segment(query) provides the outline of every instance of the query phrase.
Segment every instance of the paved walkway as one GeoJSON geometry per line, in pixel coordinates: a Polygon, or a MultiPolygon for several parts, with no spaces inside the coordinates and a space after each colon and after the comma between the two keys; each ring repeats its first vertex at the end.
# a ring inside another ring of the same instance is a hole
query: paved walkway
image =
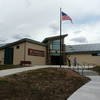
{"type": "MultiPolygon", "coordinates": [[[[29,70],[33,70],[41,68],[55,67],[60,67],[59,65],[51,65],[53,66],[49,65],[43,65],[41,66],[36,66],[30,67],[16,68],[12,69],[0,70],[0,77],[1,77],[13,74],[20,72],[26,71],[29,70]]],[[[77,69],[77,67],[71,66],[73,67],[69,67],[65,65],[63,66],[62,67],[65,68],[69,68],[74,69],[72,68],[77,69]]],[[[85,66],[85,69],[89,68],[87,67],[89,66],[85,66]]],[[[92,66],[88,67],[90,68],[94,67],[92,66]]],[[[79,65],[78,69],[80,67],[79,65]]],[[[82,68],[83,68],[83,67],[82,66],[82,68]]]]}
{"type": "MultiPolygon", "coordinates": [[[[30,70],[34,70],[42,68],[55,67],[61,67],[58,65],[51,65],[53,66],[49,65],[45,65],[39,66],[41,65],[37,65],[32,67],[28,67],[16,68],[12,69],[0,70],[0,77],[1,77],[14,74],[17,73],[30,70]]],[[[61,66],[64,68],[68,68],[68,66],[61,66]]]]}
{"type": "Polygon", "coordinates": [[[79,89],[66,100],[100,100],[100,76],[87,76],[91,78],[91,81],[86,84],[79,89]]]}
{"type": "Polygon", "coordinates": [[[36,66],[32,67],[29,67],[17,68],[12,69],[0,70],[0,77],[1,77],[13,74],[20,72],[31,70],[33,70],[43,68],[47,68],[47,66],[36,66]]]}

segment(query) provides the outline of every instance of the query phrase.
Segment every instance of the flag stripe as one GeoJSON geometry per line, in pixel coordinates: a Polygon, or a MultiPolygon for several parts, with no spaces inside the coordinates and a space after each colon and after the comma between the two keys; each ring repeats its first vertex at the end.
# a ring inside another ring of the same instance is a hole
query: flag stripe
{"type": "Polygon", "coordinates": [[[62,21],[69,20],[71,21],[72,24],[72,20],[71,17],[69,17],[66,13],[62,12],[61,11],[61,16],[62,14],[61,19],[62,21]]]}
{"type": "Polygon", "coordinates": [[[68,16],[62,16],[62,20],[70,20],[72,19],[68,16]]]}

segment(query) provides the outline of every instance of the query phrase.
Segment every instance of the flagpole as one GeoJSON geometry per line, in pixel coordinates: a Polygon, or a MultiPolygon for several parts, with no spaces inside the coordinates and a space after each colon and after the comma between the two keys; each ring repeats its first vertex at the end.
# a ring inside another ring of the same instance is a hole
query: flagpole
{"type": "Polygon", "coordinates": [[[61,11],[62,9],[60,7],[60,67],[61,69],[62,57],[61,59],[62,54],[61,56],[62,48],[61,38],[62,32],[62,20],[61,16],[62,18],[61,11]]]}

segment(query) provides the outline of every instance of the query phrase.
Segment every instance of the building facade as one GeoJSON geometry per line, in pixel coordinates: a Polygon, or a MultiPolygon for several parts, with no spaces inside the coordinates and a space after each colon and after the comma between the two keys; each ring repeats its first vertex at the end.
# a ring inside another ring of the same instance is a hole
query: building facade
{"type": "Polygon", "coordinates": [[[45,65],[46,63],[46,48],[45,44],[32,40],[28,39],[25,38],[25,39],[20,40],[6,45],[2,46],[0,50],[0,64],[8,64],[19,65],[22,63],[20,62],[25,62],[25,64],[29,64],[26,62],[30,62],[31,65],[45,65]]]}
{"type": "Polygon", "coordinates": [[[62,35],[61,38],[61,54],[60,51],[60,36],[50,37],[43,40],[43,43],[47,44],[46,45],[46,52],[47,50],[46,54],[47,52],[46,60],[47,64],[55,65],[59,65],[61,63],[63,65],[67,64],[66,63],[66,59],[65,50],[64,38],[68,35],[66,34],[67,35],[62,35]]]}
{"type": "Polygon", "coordinates": [[[64,42],[64,38],[68,35],[66,34],[61,36],[57,36],[45,38],[42,42],[40,42],[25,38],[15,42],[2,45],[0,45],[0,63],[1,65],[5,64],[20,65],[27,65],[27,64],[31,66],[36,65],[59,65],[61,63],[62,65],[66,65],[70,60],[70,64],[73,65],[76,63],[78,64],[76,65],[99,65],[100,67],[100,60],[99,62],[100,56],[100,44],[95,44],[77,45],[65,45],[64,42]],[[60,43],[61,45],[61,56],[60,53],[60,43]],[[61,38],[61,43],[60,41],[61,38]]]}
{"type": "MultiPolygon", "coordinates": [[[[23,65],[30,64],[30,66],[35,65],[47,65],[45,64],[54,65],[59,65],[60,63],[60,40],[60,36],[53,36],[55,37],[50,37],[43,40],[43,42],[40,42],[25,38],[15,42],[11,43],[5,45],[0,47],[0,64],[7,64],[20,65],[25,64],[23,65]]],[[[64,64],[65,64],[65,60],[64,62],[66,56],[64,55],[65,51],[64,46],[64,37],[68,35],[62,35],[61,38],[61,50],[62,50],[61,52],[62,56],[61,54],[62,61],[61,63],[64,64]]]]}
{"type": "Polygon", "coordinates": [[[66,51],[65,49],[66,53],[66,56],[70,57],[71,63],[73,66],[74,62],[74,61],[75,56],[77,60],[77,64],[82,65],[95,65],[100,66],[100,44],[99,43],[97,44],[90,44],[76,45],[67,45],[66,47],[66,51]]]}

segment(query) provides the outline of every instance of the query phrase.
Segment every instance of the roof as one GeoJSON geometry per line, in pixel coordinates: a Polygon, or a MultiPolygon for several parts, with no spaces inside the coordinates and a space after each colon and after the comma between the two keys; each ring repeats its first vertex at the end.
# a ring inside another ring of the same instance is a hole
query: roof
{"type": "MultiPolygon", "coordinates": [[[[42,42],[45,43],[49,40],[60,39],[60,35],[58,36],[54,36],[45,38],[42,42]]],[[[61,35],[61,38],[63,38],[69,35],[67,34],[63,34],[65,35],[61,35]]]]}
{"type": "Polygon", "coordinates": [[[24,39],[18,40],[18,41],[6,44],[7,45],[0,46],[1,49],[15,45],[25,42],[28,42],[36,44],[43,46],[47,46],[45,44],[31,39],[25,38],[24,39]]]}
{"type": "Polygon", "coordinates": [[[87,53],[96,52],[100,52],[100,43],[96,44],[89,44],[75,45],[67,45],[65,48],[66,53],[87,53]]]}

